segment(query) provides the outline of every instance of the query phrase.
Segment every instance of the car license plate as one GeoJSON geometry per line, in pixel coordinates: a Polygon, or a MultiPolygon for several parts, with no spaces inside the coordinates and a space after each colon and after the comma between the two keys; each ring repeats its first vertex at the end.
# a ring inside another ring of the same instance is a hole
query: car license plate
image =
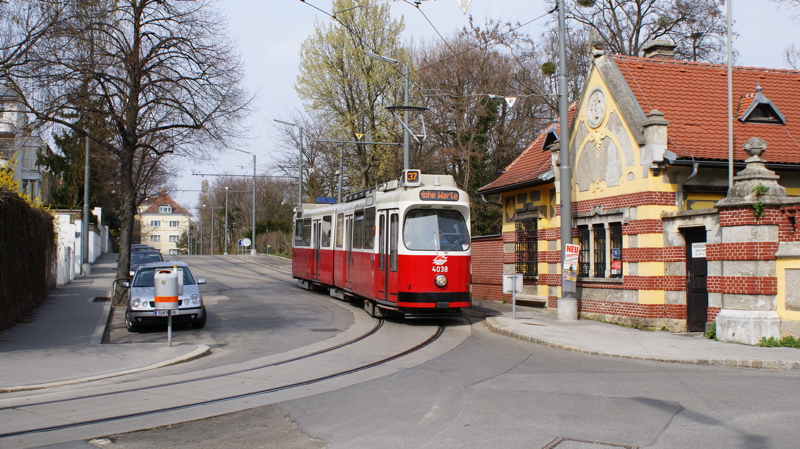
{"type": "MultiPolygon", "coordinates": [[[[169,310],[156,310],[155,313],[156,316],[163,317],[169,316],[169,310]]],[[[173,315],[175,314],[173,311],[173,315]]]]}

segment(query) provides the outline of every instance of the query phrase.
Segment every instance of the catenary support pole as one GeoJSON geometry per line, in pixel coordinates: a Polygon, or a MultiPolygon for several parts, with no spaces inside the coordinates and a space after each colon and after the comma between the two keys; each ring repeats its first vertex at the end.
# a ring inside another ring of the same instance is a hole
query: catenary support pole
{"type": "Polygon", "coordinates": [[[251,255],[257,255],[256,242],[256,156],[257,155],[253,154],[253,166],[252,197],[252,231],[251,235],[252,239],[251,246],[251,255]]]}
{"type": "Polygon", "coordinates": [[[733,187],[734,170],[733,151],[734,144],[733,139],[733,118],[732,65],[733,58],[732,53],[732,0],[727,0],[727,16],[726,20],[727,26],[727,77],[728,111],[728,190],[733,187]]]}
{"type": "Polygon", "coordinates": [[[560,159],[560,179],[561,203],[560,213],[561,223],[560,233],[561,243],[561,275],[562,295],[557,301],[557,319],[563,321],[572,321],[578,319],[577,300],[574,296],[574,282],[566,282],[566,245],[572,243],[572,216],[571,185],[572,181],[569,148],[569,132],[566,65],[566,33],[565,0],[558,0],[558,28],[559,46],[558,51],[559,65],[558,69],[559,103],[559,124],[560,128],[559,137],[560,159]]]}

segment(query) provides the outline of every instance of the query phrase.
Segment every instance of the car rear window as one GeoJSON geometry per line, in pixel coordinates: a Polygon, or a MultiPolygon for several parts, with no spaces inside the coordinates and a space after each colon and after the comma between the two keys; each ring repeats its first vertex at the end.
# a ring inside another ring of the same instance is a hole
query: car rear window
{"type": "Polygon", "coordinates": [[[163,261],[161,254],[157,253],[133,252],[131,255],[131,263],[139,264],[152,262],[156,262],[163,261]]]}

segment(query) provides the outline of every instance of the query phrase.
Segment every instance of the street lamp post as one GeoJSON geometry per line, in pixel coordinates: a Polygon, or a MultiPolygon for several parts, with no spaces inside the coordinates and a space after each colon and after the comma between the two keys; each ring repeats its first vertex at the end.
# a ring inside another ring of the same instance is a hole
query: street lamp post
{"type": "Polygon", "coordinates": [[[203,229],[203,225],[204,211],[206,206],[204,203],[202,206],[203,208],[201,213],[200,222],[200,255],[204,255],[203,246],[203,240],[204,236],[203,229]]]}
{"type": "Polygon", "coordinates": [[[298,206],[297,210],[302,212],[303,183],[303,130],[302,126],[292,123],[274,119],[275,122],[286,125],[296,127],[299,129],[299,134],[300,150],[298,166],[299,167],[298,178],[299,187],[298,190],[298,206]]]}
{"type": "Polygon", "coordinates": [[[244,153],[253,155],[253,169],[252,192],[252,230],[251,235],[252,239],[251,250],[251,255],[256,255],[257,251],[255,246],[256,240],[256,154],[242,150],[234,149],[235,150],[244,153]]]}
{"type": "Polygon", "coordinates": [[[228,191],[229,187],[225,185],[225,192],[226,190],[225,199],[225,223],[224,244],[224,250],[223,255],[228,255],[228,191]]]}
{"type": "Polygon", "coordinates": [[[256,243],[256,156],[257,155],[253,154],[253,170],[252,193],[252,231],[251,236],[252,238],[251,255],[255,256],[257,254],[256,243]]]}
{"type": "Polygon", "coordinates": [[[91,274],[91,265],[89,261],[89,217],[90,213],[89,200],[90,172],[90,143],[88,135],[85,139],[85,159],[84,182],[84,195],[83,220],[81,233],[82,253],[82,274],[87,275],[91,274]]]}
{"type": "Polygon", "coordinates": [[[342,199],[342,195],[343,173],[343,156],[344,144],[340,144],[339,165],[338,181],[337,196],[337,203],[341,203],[342,199]]]}
{"type": "Polygon", "coordinates": [[[409,70],[407,65],[397,60],[380,55],[368,52],[364,52],[365,56],[401,66],[402,68],[402,75],[404,79],[404,104],[403,119],[404,123],[403,130],[403,156],[404,170],[408,170],[410,167],[410,156],[409,152],[410,138],[408,129],[407,129],[409,120],[408,116],[409,112],[409,70]]]}

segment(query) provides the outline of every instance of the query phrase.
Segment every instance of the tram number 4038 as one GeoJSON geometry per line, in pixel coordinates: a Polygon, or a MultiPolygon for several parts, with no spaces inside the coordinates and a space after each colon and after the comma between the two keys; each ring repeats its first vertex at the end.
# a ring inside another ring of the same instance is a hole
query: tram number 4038
{"type": "Polygon", "coordinates": [[[440,273],[444,273],[448,272],[448,267],[446,266],[433,266],[432,269],[433,272],[440,273]]]}

